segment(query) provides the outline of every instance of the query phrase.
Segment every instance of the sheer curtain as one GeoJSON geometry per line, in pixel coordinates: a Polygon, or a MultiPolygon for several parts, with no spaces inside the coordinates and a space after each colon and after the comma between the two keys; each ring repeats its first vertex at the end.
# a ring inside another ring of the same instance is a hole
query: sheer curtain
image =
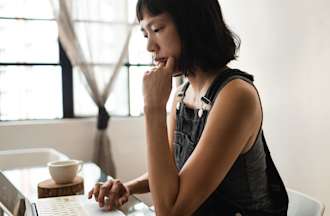
{"type": "Polygon", "coordinates": [[[117,76],[126,57],[128,48],[128,44],[133,25],[128,24],[127,13],[127,1],[109,0],[50,0],[58,26],[59,38],[61,43],[73,66],[76,67],[82,76],[82,80],[89,94],[98,108],[97,127],[97,132],[95,137],[93,161],[97,164],[109,175],[116,177],[116,172],[115,166],[111,152],[111,142],[106,132],[110,116],[105,107],[105,104],[113,88],[117,76]]]}

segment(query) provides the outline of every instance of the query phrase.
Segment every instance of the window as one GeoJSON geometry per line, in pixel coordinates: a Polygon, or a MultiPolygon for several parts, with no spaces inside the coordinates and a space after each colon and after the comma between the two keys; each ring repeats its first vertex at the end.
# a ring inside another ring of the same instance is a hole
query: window
{"type": "Polygon", "coordinates": [[[0,120],[42,119],[47,119],[60,118],[63,116],[62,107],[62,95],[61,68],[59,64],[59,51],[57,36],[57,26],[54,20],[52,20],[52,12],[48,1],[40,0],[1,0],[0,3],[0,102],[0,120]]]}
{"type": "MultiPolygon", "coordinates": [[[[142,78],[145,71],[150,68],[152,61],[151,54],[146,51],[147,42],[140,30],[140,26],[134,27],[128,50],[128,55],[125,66],[122,68],[114,87],[114,91],[106,103],[106,108],[112,115],[123,116],[139,116],[143,114],[142,78]]],[[[134,22],[135,18],[135,7],[137,0],[130,0],[124,1],[110,0],[103,3],[105,4],[98,7],[100,8],[93,11],[98,14],[93,20],[89,20],[86,13],[76,14],[76,20],[88,20],[92,28],[94,28],[93,32],[97,38],[90,41],[97,41],[104,40],[102,48],[104,53],[97,53],[94,59],[95,63],[95,69],[99,76],[106,76],[111,70],[117,57],[109,55],[110,52],[119,53],[122,43],[117,41],[124,39],[127,33],[128,25],[134,22]],[[108,8],[106,14],[112,14],[111,11],[119,16],[100,16],[105,8],[108,8]]],[[[95,115],[97,112],[97,108],[90,98],[81,81],[81,76],[78,70],[74,70],[74,107],[76,115],[81,116],[95,115]]],[[[174,90],[173,90],[169,101],[172,101],[174,90]]],[[[170,110],[170,102],[166,108],[170,110]]],[[[100,1],[95,1],[95,4],[100,4],[100,1]]],[[[80,35],[84,35],[83,31],[81,31],[80,35]]]]}
{"type": "MultiPolygon", "coordinates": [[[[110,0],[106,1],[94,1],[98,8],[89,2],[90,7],[97,8],[91,12],[96,14],[84,13],[83,9],[79,8],[79,13],[74,14],[74,20],[81,20],[82,25],[87,25],[87,28],[92,29],[90,36],[91,46],[94,61],[93,63],[97,78],[103,78],[110,75],[115,64],[116,59],[122,48],[123,43],[127,34],[129,26],[134,22],[135,16],[135,8],[136,0],[119,1],[115,0],[110,0]],[[106,16],[101,14],[115,14],[118,16],[106,16]],[[98,48],[98,44],[102,44],[102,51],[98,48]],[[91,15],[92,19],[87,16],[91,15]]],[[[142,114],[143,103],[142,92],[142,75],[146,65],[151,65],[152,59],[150,54],[145,50],[146,44],[139,27],[135,27],[130,42],[128,50],[128,55],[125,66],[123,66],[117,78],[113,91],[106,104],[106,108],[112,115],[121,116],[138,116],[142,114]]],[[[74,69],[74,108],[76,116],[88,116],[97,114],[97,108],[90,98],[81,81],[81,74],[78,69],[74,69]]],[[[82,35],[86,35],[82,26],[81,31],[76,22],[78,33],[78,37],[82,38],[82,35]]]]}
{"type": "MultiPolygon", "coordinates": [[[[113,69],[120,53],[128,32],[129,24],[125,15],[127,14],[125,1],[108,0],[106,1],[93,1],[88,2],[89,7],[95,8],[95,10],[88,10],[80,7],[78,12],[73,11],[73,17],[78,38],[82,43],[82,48],[86,53],[91,54],[87,58],[89,63],[93,67],[98,86],[102,91],[112,75],[113,69]],[[119,16],[107,16],[102,14],[111,14],[111,11],[119,16]],[[85,47],[88,43],[89,47],[85,47]]],[[[129,116],[128,74],[129,68],[128,63],[121,68],[116,80],[112,93],[108,99],[106,107],[110,114],[117,116],[129,116]]],[[[79,68],[74,67],[73,72],[74,109],[75,116],[89,116],[96,115],[98,110],[88,93],[84,85],[85,80],[79,68]]],[[[127,58],[124,62],[128,62],[127,58]]]]}
{"type": "MultiPolygon", "coordinates": [[[[53,119],[67,117],[96,116],[97,108],[83,85],[84,79],[78,68],[63,63],[63,51],[59,48],[57,24],[53,17],[52,9],[49,0],[0,0],[0,120],[47,119],[53,119]],[[67,115],[66,106],[74,113],[67,115]],[[69,97],[72,93],[74,98],[69,97]]],[[[88,8],[84,3],[88,0],[72,0],[79,4],[79,10],[73,10],[73,16],[78,36],[83,40],[88,40],[93,53],[90,63],[96,72],[96,79],[106,81],[110,78],[111,73],[121,49],[129,27],[135,21],[135,10],[136,0],[104,0],[88,1],[88,8]],[[86,27],[91,30],[86,39],[86,27]]],[[[138,25],[133,30],[128,50],[128,54],[117,78],[111,95],[105,106],[112,116],[140,116],[143,112],[142,77],[144,72],[150,67],[152,60],[151,56],[146,50],[146,40],[143,36],[138,25]]],[[[100,88],[104,87],[106,83],[101,83],[100,88]]],[[[82,49],[90,49],[83,46],[82,49]]]]}

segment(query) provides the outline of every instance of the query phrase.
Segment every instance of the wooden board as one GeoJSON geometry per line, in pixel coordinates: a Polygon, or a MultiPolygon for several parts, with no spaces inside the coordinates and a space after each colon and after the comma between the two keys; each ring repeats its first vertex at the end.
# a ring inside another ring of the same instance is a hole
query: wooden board
{"type": "Polygon", "coordinates": [[[84,192],[84,182],[82,177],[78,176],[76,176],[73,182],[68,184],[56,184],[52,179],[48,179],[39,183],[38,186],[38,198],[56,197],[59,196],[77,195],[85,193],[84,192]]]}

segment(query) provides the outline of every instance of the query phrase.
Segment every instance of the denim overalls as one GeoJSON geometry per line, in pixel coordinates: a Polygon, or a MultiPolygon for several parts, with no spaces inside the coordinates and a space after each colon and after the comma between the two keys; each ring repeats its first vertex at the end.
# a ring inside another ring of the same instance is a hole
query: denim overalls
{"type": "MultiPolygon", "coordinates": [[[[214,216],[212,215],[237,216],[245,215],[254,216],[287,216],[288,196],[283,183],[270,155],[262,130],[261,128],[255,142],[249,151],[240,155],[231,168],[224,179],[214,192],[209,197],[199,208],[193,215],[214,216]]],[[[187,160],[194,150],[200,138],[207,120],[208,114],[217,95],[225,84],[234,79],[242,79],[253,85],[253,76],[236,69],[226,69],[220,73],[212,83],[204,97],[201,98],[203,104],[202,108],[198,110],[189,108],[182,102],[189,84],[185,84],[178,96],[181,97],[181,101],[177,104],[176,119],[176,127],[174,141],[175,162],[179,172],[187,160]]]]}

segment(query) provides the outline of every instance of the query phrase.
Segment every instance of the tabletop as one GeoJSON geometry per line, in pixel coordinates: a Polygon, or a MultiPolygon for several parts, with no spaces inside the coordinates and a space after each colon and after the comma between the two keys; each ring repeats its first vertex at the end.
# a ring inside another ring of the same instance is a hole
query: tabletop
{"type": "MultiPolygon", "coordinates": [[[[37,186],[40,181],[51,178],[47,167],[43,166],[44,167],[32,167],[16,169],[8,170],[4,170],[3,172],[8,179],[21,191],[24,196],[28,198],[32,202],[36,202],[38,198],[37,186]]],[[[97,182],[105,176],[107,179],[111,178],[110,176],[106,176],[96,164],[90,162],[84,163],[83,168],[79,175],[84,178],[84,194],[87,196],[88,193],[95,184],[97,182]]],[[[129,200],[121,209],[126,215],[131,216],[154,215],[154,211],[135,196],[130,196],[129,200]]]]}

